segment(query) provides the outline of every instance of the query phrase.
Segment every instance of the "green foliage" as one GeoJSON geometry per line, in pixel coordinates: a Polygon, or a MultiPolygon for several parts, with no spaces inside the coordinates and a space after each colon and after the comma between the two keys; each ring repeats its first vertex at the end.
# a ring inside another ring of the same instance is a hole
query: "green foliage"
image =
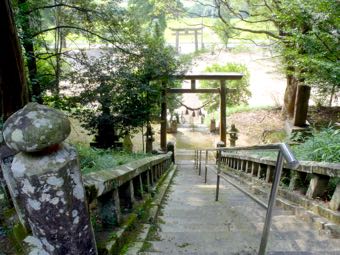
{"type": "Polygon", "coordinates": [[[187,12],[189,17],[217,17],[217,10],[213,5],[211,0],[202,0],[200,1],[194,1],[194,4],[186,9],[186,13],[187,12]]]}
{"type": "Polygon", "coordinates": [[[283,48],[283,52],[288,60],[287,64],[294,66],[296,71],[295,74],[299,79],[312,86],[317,88],[317,92],[319,96],[335,95],[339,88],[339,82],[340,68],[338,63],[339,59],[339,38],[337,30],[339,24],[340,6],[338,1],[334,0],[311,0],[300,2],[285,0],[283,3],[284,8],[277,13],[277,17],[281,23],[281,27],[285,30],[286,34],[285,42],[286,46],[283,48]]]}
{"type": "MultiPolygon", "coordinates": [[[[226,82],[227,88],[236,90],[231,93],[227,93],[227,106],[232,106],[244,104],[247,104],[248,98],[250,97],[251,93],[249,89],[249,72],[246,66],[241,64],[229,63],[225,65],[214,64],[206,68],[204,72],[236,72],[245,74],[241,80],[234,80],[226,82]]],[[[202,94],[198,96],[202,99],[204,103],[212,102],[208,106],[208,111],[211,112],[218,110],[220,100],[219,95],[215,94],[202,94]]],[[[202,81],[201,86],[203,88],[219,88],[220,84],[219,81],[202,81]]]]}
{"type": "Polygon", "coordinates": [[[78,144],[76,146],[79,154],[81,170],[84,174],[91,172],[108,169],[111,169],[120,165],[150,156],[151,155],[140,153],[130,153],[122,151],[118,151],[93,148],[84,145],[78,144]]]}
{"type": "Polygon", "coordinates": [[[76,115],[87,129],[94,134],[97,134],[96,141],[104,148],[112,147],[112,142],[125,135],[136,130],[148,122],[158,118],[161,96],[161,92],[165,85],[174,86],[173,75],[176,73],[180,73],[181,61],[175,57],[175,53],[172,48],[166,46],[162,37],[155,26],[155,34],[151,36],[136,30],[137,25],[133,22],[127,27],[129,30],[128,37],[124,39],[128,43],[127,47],[124,51],[113,48],[100,51],[101,58],[90,58],[84,54],[80,54],[77,56],[81,65],[70,73],[71,80],[75,87],[78,86],[81,92],[72,99],[78,103],[76,115]]]}
{"type": "Polygon", "coordinates": [[[293,147],[293,150],[299,160],[321,161],[330,162],[340,162],[340,130],[337,130],[331,127],[324,129],[319,132],[316,130],[312,130],[312,136],[305,141],[305,142],[300,145],[293,147]]]}
{"type": "Polygon", "coordinates": [[[218,7],[220,11],[220,21],[217,26],[222,32],[222,39],[225,33],[229,39],[231,37],[252,41],[260,35],[262,35],[261,42],[269,45],[275,45],[276,50],[282,54],[282,63],[285,67],[286,73],[303,84],[307,84],[315,88],[319,96],[330,105],[339,90],[339,76],[340,72],[339,61],[339,34],[338,30],[340,11],[340,6],[338,0],[317,0],[295,1],[288,0],[276,1],[255,0],[245,1],[226,0],[228,1],[221,1],[218,7]],[[254,36],[247,36],[249,34],[254,36]]]}

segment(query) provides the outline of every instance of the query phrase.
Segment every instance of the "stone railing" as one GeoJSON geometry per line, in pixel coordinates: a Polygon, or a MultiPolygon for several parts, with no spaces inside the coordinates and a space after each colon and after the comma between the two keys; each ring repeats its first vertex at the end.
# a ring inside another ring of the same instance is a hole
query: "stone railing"
{"type": "MultiPolygon", "coordinates": [[[[323,203],[319,203],[316,198],[323,196],[327,189],[328,184],[331,177],[340,177],[340,163],[313,162],[309,161],[300,161],[300,166],[296,169],[292,169],[285,165],[283,171],[281,179],[287,186],[289,188],[285,189],[281,188],[278,194],[294,203],[314,212],[319,215],[328,218],[329,220],[338,224],[340,223],[340,183],[338,183],[335,190],[331,196],[331,200],[327,206],[323,203]],[[311,174],[311,177],[307,178],[307,174],[311,174]]],[[[252,156],[241,154],[237,154],[226,152],[222,152],[222,165],[226,166],[230,169],[234,169],[238,173],[243,174],[243,177],[251,178],[252,182],[260,182],[261,184],[270,183],[273,181],[276,160],[271,159],[258,156],[252,156]]]]}
{"type": "MultiPolygon", "coordinates": [[[[137,201],[143,199],[144,193],[151,191],[153,185],[171,165],[174,160],[173,156],[174,146],[170,143],[168,147],[169,153],[142,159],[110,170],[104,170],[82,176],[80,169],[78,155],[75,148],[63,142],[68,136],[70,132],[70,123],[66,116],[61,112],[36,103],[30,103],[8,118],[4,125],[3,136],[8,150],[0,149],[1,163],[1,169],[6,186],[20,221],[32,235],[25,239],[32,254],[98,254],[92,219],[95,215],[95,222],[100,222],[102,228],[118,225],[122,219],[123,212],[129,212],[137,201]]],[[[3,180],[0,185],[4,185],[3,180]]]]}
{"type": "Polygon", "coordinates": [[[118,225],[122,220],[122,212],[131,210],[135,203],[144,198],[145,194],[151,192],[152,188],[165,171],[169,169],[172,163],[172,152],[169,153],[150,157],[142,159],[111,169],[102,170],[84,175],[83,180],[86,191],[88,202],[91,208],[96,208],[96,213],[103,228],[109,227],[113,225],[118,225]]]}

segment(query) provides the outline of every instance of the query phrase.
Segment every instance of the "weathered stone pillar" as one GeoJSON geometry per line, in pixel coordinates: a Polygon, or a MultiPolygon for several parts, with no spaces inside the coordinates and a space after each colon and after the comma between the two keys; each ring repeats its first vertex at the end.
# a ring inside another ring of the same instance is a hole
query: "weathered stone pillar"
{"type": "Polygon", "coordinates": [[[66,139],[70,132],[70,123],[66,116],[61,112],[36,103],[30,103],[11,116],[4,125],[4,139],[9,147],[20,152],[14,157],[10,171],[14,182],[9,184],[17,195],[16,199],[20,201],[19,206],[23,207],[24,213],[37,245],[34,250],[40,254],[97,254],[96,245],[87,207],[84,188],[82,182],[77,153],[74,148],[62,142],[66,139]]]}
{"type": "Polygon", "coordinates": [[[274,177],[275,167],[268,165],[267,164],[266,175],[266,182],[271,183],[273,181],[274,177]]]}
{"type": "Polygon", "coordinates": [[[335,210],[340,210],[340,183],[338,183],[334,192],[332,196],[332,198],[329,205],[331,209],[337,211],[335,210]]]}
{"type": "MultiPolygon", "coordinates": [[[[217,148],[221,148],[225,147],[225,143],[223,141],[219,141],[216,146],[217,148]]],[[[217,151],[216,156],[216,161],[218,161],[220,159],[221,155],[221,151],[217,151]]]]}
{"type": "Polygon", "coordinates": [[[172,153],[172,154],[171,158],[173,163],[175,163],[175,146],[173,142],[168,142],[167,145],[167,149],[168,153],[170,150],[172,153]]]}
{"type": "Polygon", "coordinates": [[[210,122],[210,131],[211,133],[215,133],[216,131],[216,120],[215,119],[211,119],[210,122]]]}
{"type": "Polygon", "coordinates": [[[296,126],[302,127],[306,125],[306,122],[308,110],[308,104],[310,96],[311,87],[305,85],[301,85],[297,87],[297,91],[295,103],[294,114],[293,124],[296,126]]]}
{"type": "Polygon", "coordinates": [[[302,184],[303,184],[307,174],[306,173],[293,170],[290,170],[291,173],[290,176],[289,190],[293,191],[294,190],[295,190],[302,186],[302,184]]]}
{"type": "Polygon", "coordinates": [[[308,189],[306,195],[309,198],[315,198],[323,195],[327,187],[329,180],[330,177],[328,176],[313,174],[313,176],[310,182],[309,188],[308,189]]]}

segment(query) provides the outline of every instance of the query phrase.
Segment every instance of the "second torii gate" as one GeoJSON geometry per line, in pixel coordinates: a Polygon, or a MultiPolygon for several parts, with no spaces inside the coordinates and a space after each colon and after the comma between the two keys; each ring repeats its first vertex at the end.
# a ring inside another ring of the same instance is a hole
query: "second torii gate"
{"type": "Polygon", "coordinates": [[[203,39],[203,25],[202,27],[176,28],[170,28],[171,31],[173,31],[172,35],[175,35],[176,37],[176,51],[179,52],[179,37],[184,35],[194,35],[195,43],[195,52],[197,52],[199,47],[198,46],[198,35],[201,35],[201,46],[202,50],[204,48],[203,39]]]}
{"type": "Polygon", "coordinates": [[[226,144],[226,96],[227,92],[231,92],[233,91],[226,88],[226,80],[239,80],[243,78],[243,74],[239,73],[193,73],[175,77],[182,80],[191,80],[191,89],[171,88],[165,88],[162,93],[161,116],[161,146],[162,150],[166,150],[167,138],[166,139],[167,119],[167,105],[166,98],[167,94],[176,93],[220,93],[220,140],[226,144]],[[220,81],[220,88],[196,89],[196,80],[216,80],[220,81]]]}

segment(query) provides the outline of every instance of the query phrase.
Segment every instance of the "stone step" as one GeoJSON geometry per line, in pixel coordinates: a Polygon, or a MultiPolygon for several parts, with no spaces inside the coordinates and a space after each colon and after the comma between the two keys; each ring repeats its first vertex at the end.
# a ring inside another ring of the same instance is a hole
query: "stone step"
{"type": "MultiPolygon", "coordinates": [[[[158,252],[162,254],[169,254],[242,254],[256,254],[259,247],[260,241],[255,241],[245,238],[239,239],[240,236],[231,237],[230,239],[226,240],[219,238],[213,239],[207,235],[205,235],[198,239],[175,239],[168,241],[164,240],[160,241],[150,241],[151,245],[150,252],[158,252]]],[[[320,255],[327,254],[339,255],[340,248],[336,240],[315,241],[315,240],[309,242],[304,239],[297,239],[293,241],[283,240],[269,240],[267,248],[268,254],[316,254],[320,255]]]]}
{"type": "MultiPolygon", "coordinates": [[[[192,166],[184,164],[179,166],[179,171],[170,190],[169,196],[159,216],[157,240],[149,240],[152,247],[142,254],[193,254],[197,255],[242,254],[257,254],[263,228],[266,210],[251,199],[224,181],[221,181],[219,201],[215,202],[216,174],[209,170],[207,184],[203,183],[203,176],[197,176],[197,170],[192,166]]],[[[305,222],[301,221],[289,211],[276,207],[273,212],[272,226],[268,244],[268,254],[329,254],[340,255],[340,240],[334,239],[321,235],[305,222]]]]}
{"type": "MultiPolygon", "coordinates": [[[[253,253],[245,253],[237,252],[239,253],[230,254],[229,252],[217,253],[210,253],[190,252],[181,253],[177,252],[176,253],[160,252],[140,252],[139,255],[155,255],[159,254],[166,255],[177,255],[181,254],[190,255],[253,255],[251,254],[257,255],[257,252],[253,253]]],[[[320,255],[320,252],[309,252],[293,251],[289,252],[283,251],[275,251],[273,252],[268,252],[267,255],[320,255]]],[[[324,251],[323,250],[322,255],[338,255],[340,254],[340,250],[336,250],[338,251],[324,251]]]]}

